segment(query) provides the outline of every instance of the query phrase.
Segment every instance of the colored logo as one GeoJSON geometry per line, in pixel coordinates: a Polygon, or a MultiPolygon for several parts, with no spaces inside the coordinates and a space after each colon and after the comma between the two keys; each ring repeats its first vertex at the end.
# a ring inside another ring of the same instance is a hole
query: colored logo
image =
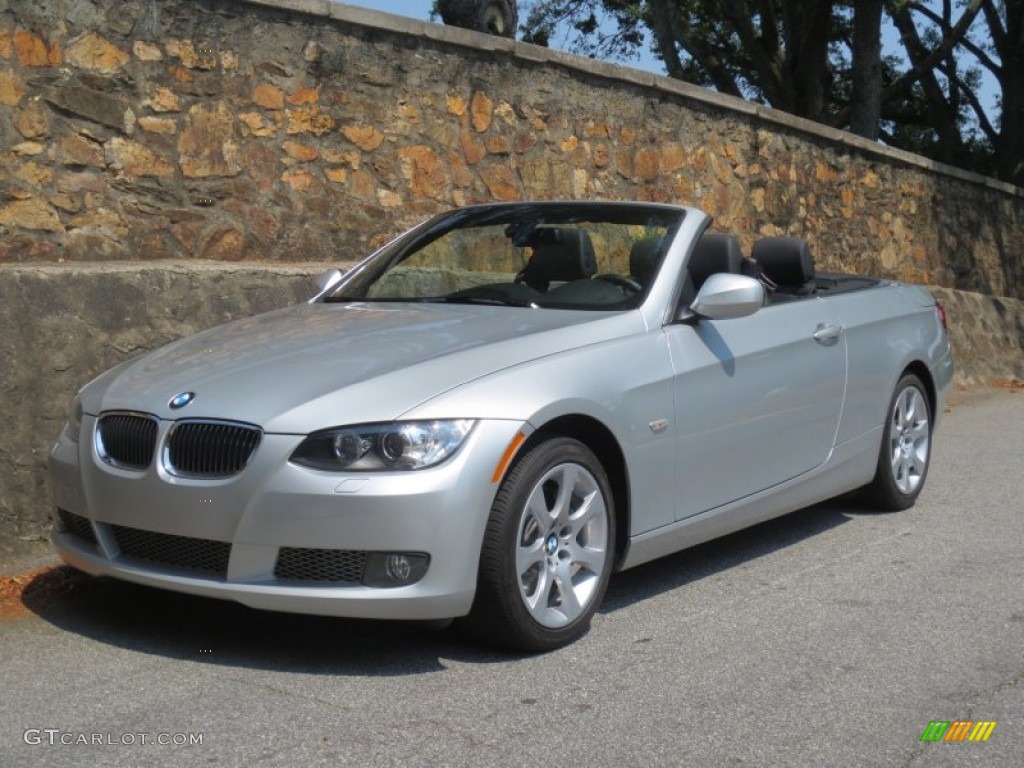
{"type": "Polygon", "coordinates": [[[974,741],[981,742],[988,741],[998,721],[931,721],[921,736],[920,741],[925,742],[936,742],[940,741],[951,742],[974,741]]]}
{"type": "Polygon", "coordinates": [[[183,392],[171,398],[168,404],[171,409],[179,409],[184,407],[194,400],[195,392],[183,392]]]}

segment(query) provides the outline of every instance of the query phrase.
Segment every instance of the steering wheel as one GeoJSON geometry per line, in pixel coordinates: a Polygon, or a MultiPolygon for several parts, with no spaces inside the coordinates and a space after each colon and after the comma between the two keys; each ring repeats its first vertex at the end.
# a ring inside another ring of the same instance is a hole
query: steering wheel
{"type": "Polygon", "coordinates": [[[621,275],[612,273],[605,274],[595,275],[593,279],[602,280],[627,290],[634,293],[641,293],[644,287],[637,281],[631,277],[621,275]]]}

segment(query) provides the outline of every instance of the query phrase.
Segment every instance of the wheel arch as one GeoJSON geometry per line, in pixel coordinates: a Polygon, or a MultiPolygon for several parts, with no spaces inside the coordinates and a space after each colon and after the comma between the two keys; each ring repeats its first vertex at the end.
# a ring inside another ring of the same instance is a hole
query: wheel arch
{"type": "Polygon", "coordinates": [[[552,437],[568,437],[578,440],[589,448],[601,463],[608,477],[614,501],[616,538],[613,568],[617,571],[626,556],[630,527],[629,476],[624,454],[618,440],[607,426],[592,416],[576,413],[554,417],[537,428],[527,439],[518,451],[518,455],[525,455],[527,449],[552,437]]]}
{"type": "Polygon", "coordinates": [[[925,393],[928,399],[933,422],[936,418],[936,412],[938,401],[938,395],[933,377],[927,365],[922,360],[915,360],[904,367],[897,380],[902,379],[908,373],[916,375],[922,382],[925,386],[925,393]]]}

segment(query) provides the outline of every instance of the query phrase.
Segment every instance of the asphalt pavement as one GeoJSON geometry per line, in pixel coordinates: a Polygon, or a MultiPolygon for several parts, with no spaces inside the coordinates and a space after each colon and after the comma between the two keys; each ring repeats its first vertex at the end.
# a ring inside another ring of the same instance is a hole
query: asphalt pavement
{"type": "Polygon", "coordinates": [[[450,629],[263,613],[230,604],[80,576],[63,569],[36,576],[0,625],[0,766],[424,766],[928,766],[1022,766],[1024,758],[1024,391],[987,391],[946,413],[937,433],[928,485],[913,510],[877,514],[848,499],[823,504],[616,576],[589,635],[568,648],[542,656],[514,656],[481,648],[450,629]],[[921,742],[921,736],[932,721],[996,721],[987,742],[921,742]]]}

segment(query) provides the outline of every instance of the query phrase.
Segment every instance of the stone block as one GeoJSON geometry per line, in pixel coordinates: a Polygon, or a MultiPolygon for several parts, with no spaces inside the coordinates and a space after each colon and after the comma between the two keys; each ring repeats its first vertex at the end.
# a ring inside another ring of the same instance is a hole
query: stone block
{"type": "Polygon", "coordinates": [[[5,105],[9,106],[19,104],[25,93],[25,87],[19,76],[12,69],[0,69],[0,105],[5,105]]]}
{"type": "Polygon", "coordinates": [[[67,63],[91,71],[107,74],[115,73],[124,67],[130,59],[129,55],[101,36],[93,32],[89,32],[77,38],[71,42],[66,53],[67,63]]]}
{"type": "Polygon", "coordinates": [[[81,79],[62,86],[43,89],[42,96],[49,104],[72,115],[118,131],[123,130],[125,113],[129,107],[129,103],[123,96],[111,94],[83,84],[81,79]]]}
{"type": "Polygon", "coordinates": [[[64,228],[56,211],[50,203],[40,198],[31,197],[26,199],[15,200],[0,208],[0,226],[10,227],[43,232],[61,232],[64,228]]]}
{"type": "Polygon", "coordinates": [[[235,135],[234,118],[233,112],[225,101],[212,104],[196,104],[191,107],[177,144],[179,165],[184,176],[194,178],[224,177],[238,175],[242,170],[242,159],[235,135]]]}

